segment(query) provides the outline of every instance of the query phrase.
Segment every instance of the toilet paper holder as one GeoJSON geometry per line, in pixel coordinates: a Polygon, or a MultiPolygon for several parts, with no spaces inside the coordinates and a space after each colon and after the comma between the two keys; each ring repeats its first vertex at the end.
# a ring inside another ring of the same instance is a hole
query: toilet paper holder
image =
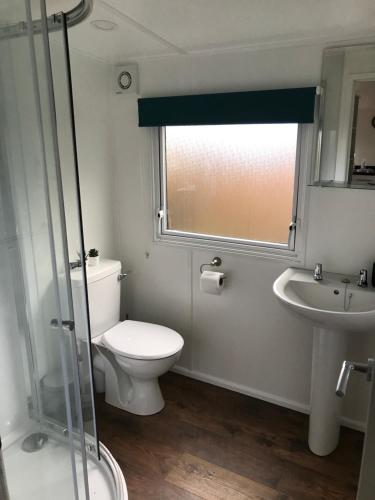
{"type": "MultiPolygon", "coordinates": [[[[205,266],[213,266],[218,267],[222,265],[222,259],[219,257],[214,257],[210,263],[203,263],[200,267],[200,272],[202,275],[205,266]]],[[[223,280],[225,277],[224,275],[223,280]]]]}

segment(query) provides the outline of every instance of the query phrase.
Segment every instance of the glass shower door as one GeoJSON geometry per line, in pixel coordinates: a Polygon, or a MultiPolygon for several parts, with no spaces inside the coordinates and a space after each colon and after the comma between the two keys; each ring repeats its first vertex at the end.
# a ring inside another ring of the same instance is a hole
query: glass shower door
{"type": "MultiPolygon", "coordinates": [[[[74,274],[75,282],[79,281],[82,285],[80,289],[79,304],[74,303],[75,324],[77,350],[79,362],[78,366],[79,372],[83,414],[83,427],[92,447],[99,453],[99,446],[96,428],[93,381],[92,374],[91,339],[87,290],[86,283],[85,248],[83,234],[82,214],[79,183],[78,156],[75,135],[75,126],[72,90],[67,24],[65,16],[58,14],[55,19],[62,29],[50,33],[51,66],[56,107],[56,126],[60,157],[61,186],[63,195],[67,248],[68,253],[66,258],[75,263],[79,260],[82,265],[70,272],[74,274]]],[[[71,281],[69,276],[69,293],[71,289],[71,281]]]]}
{"type": "MultiPolygon", "coordinates": [[[[91,375],[89,365],[89,332],[88,325],[78,350],[71,288],[62,174],[61,153],[75,146],[70,121],[58,122],[54,84],[54,71],[60,63],[63,69],[67,62],[64,15],[47,19],[44,2],[15,1],[12,5],[10,25],[16,20],[23,33],[16,37],[0,37],[0,110],[2,119],[0,133],[0,318],[4,318],[4,328],[0,329],[2,345],[9,349],[1,354],[7,364],[9,358],[15,361],[2,367],[5,385],[11,384],[14,390],[0,394],[0,431],[4,447],[4,469],[11,500],[89,499],[82,396],[85,396],[86,413],[91,432],[95,438],[95,427],[91,375]],[[51,62],[51,45],[54,49],[54,69],[51,62]],[[70,138],[63,148],[64,134],[70,138]],[[10,405],[13,410],[9,413],[2,411],[10,405]]],[[[80,227],[79,205],[76,209],[76,225],[80,227]]],[[[74,158],[65,162],[75,169],[74,158]]],[[[81,237],[78,244],[82,252],[83,246],[81,237]]],[[[70,89],[65,88],[67,100],[70,89]]]]}

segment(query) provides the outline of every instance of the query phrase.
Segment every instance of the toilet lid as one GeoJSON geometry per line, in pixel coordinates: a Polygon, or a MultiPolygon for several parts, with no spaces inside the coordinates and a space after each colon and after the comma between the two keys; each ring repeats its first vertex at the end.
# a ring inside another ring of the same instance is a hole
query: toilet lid
{"type": "Polygon", "coordinates": [[[103,342],[108,348],[117,354],[136,359],[162,359],[174,355],[182,349],[184,342],[182,337],[178,333],[171,329],[158,325],[135,321],[127,320],[118,324],[103,334],[103,342]]]}

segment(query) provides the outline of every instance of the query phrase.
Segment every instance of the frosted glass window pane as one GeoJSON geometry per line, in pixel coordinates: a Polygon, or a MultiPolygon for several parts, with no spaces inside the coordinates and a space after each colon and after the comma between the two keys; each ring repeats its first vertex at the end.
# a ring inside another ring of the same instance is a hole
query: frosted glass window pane
{"type": "Polygon", "coordinates": [[[298,124],[259,124],[249,125],[186,126],[166,127],[166,157],[167,229],[177,231],[284,244],[288,242],[289,226],[292,216],[297,144],[298,124]]]}

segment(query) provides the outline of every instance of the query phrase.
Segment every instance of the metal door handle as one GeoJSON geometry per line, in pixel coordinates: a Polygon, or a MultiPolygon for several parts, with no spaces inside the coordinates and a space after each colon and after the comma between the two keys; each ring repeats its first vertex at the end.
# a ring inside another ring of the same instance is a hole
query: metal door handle
{"type": "Polygon", "coordinates": [[[367,363],[344,361],[342,366],[337,385],[336,390],[336,395],[339,397],[345,397],[350,376],[353,371],[358,371],[358,372],[366,374],[367,381],[371,381],[373,377],[374,363],[374,359],[369,358],[367,363]]]}
{"type": "Polygon", "coordinates": [[[75,326],[75,325],[74,321],[70,320],[62,320],[61,324],[60,326],[60,322],[56,319],[52,319],[50,323],[50,326],[53,328],[58,328],[61,326],[64,331],[70,332],[74,330],[75,326]]]}

